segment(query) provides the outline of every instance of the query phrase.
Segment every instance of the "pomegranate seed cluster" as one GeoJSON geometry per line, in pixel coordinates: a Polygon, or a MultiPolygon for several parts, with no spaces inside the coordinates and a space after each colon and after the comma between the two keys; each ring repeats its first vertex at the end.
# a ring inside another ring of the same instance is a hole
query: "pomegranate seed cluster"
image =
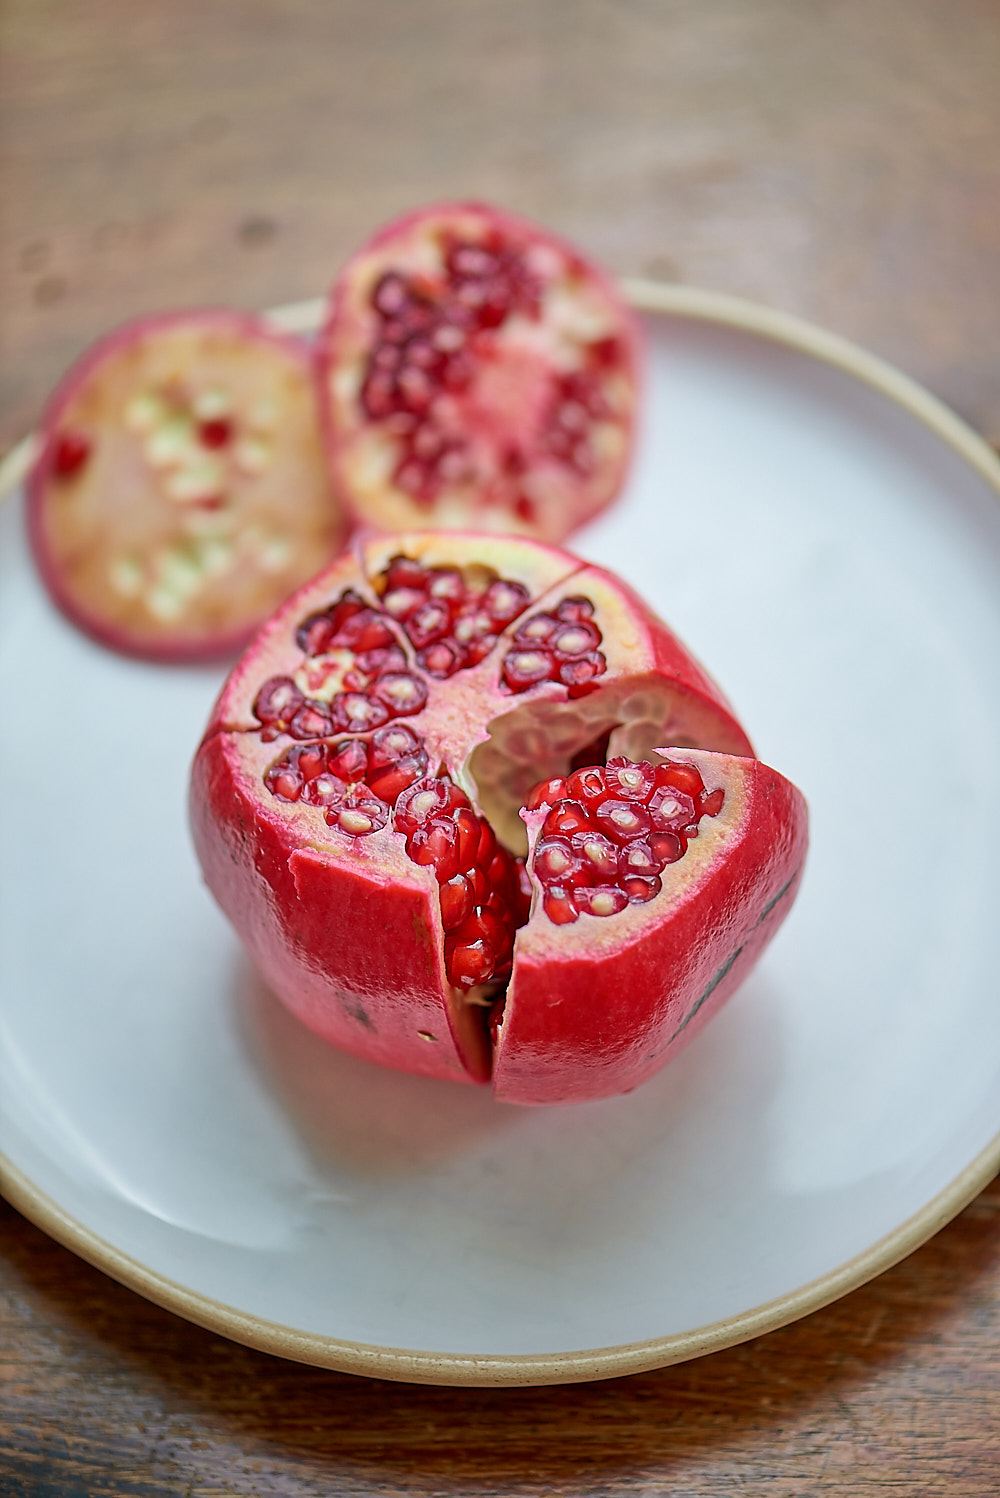
{"type": "Polygon", "coordinates": [[[503,629],[524,610],[530,600],[528,589],[518,582],[496,577],[480,589],[471,588],[457,568],[440,567],[428,569],[407,557],[396,557],[377,582],[383,609],[400,623],[417,653],[417,662],[428,675],[443,680],[461,669],[477,664],[489,653],[503,629]]]}
{"type": "MultiPolygon", "coordinates": [[[[516,423],[507,422],[491,461],[493,472],[482,472],[483,459],[448,412],[476,386],[483,365],[502,355],[498,334],[513,317],[537,323],[542,315],[542,283],[524,252],[493,228],[477,241],[461,240],[452,233],[442,235],[442,270],[434,279],[393,269],[383,272],[369,296],[377,328],[361,381],[360,406],[365,418],[381,426],[398,444],[393,477],[396,487],[429,509],[446,487],[477,480],[487,501],[506,503],[526,523],[535,519],[535,504],[521,482],[531,465],[531,451],[522,447],[516,423]]],[[[625,359],[616,337],[580,343],[581,367],[570,372],[550,371],[551,393],[537,430],[523,435],[528,444],[587,478],[599,463],[590,438],[593,422],[615,419],[602,387],[607,371],[625,359]]],[[[562,271],[580,270],[567,262],[562,271]]]]}
{"type": "Polygon", "coordinates": [[[606,658],[598,648],[602,641],[602,634],[593,618],[593,605],[585,596],[563,598],[552,613],[543,612],[533,615],[520,625],[504,658],[501,674],[503,683],[513,692],[520,693],[543,681],[558,681],[570,688],[570,695],[577,695],[606,671],[606,658]]]}
{"type": "Polygon", "coordinates": [[[605,765],[579,769],[566,778],[554,778],[536,787],[528,801],[529,810],[550,806],[532,861],[532,871],[543,888],[543,910],[556,925],[574,922],[583,914],[603,917],[619,913],[630,903],[644,903],[660,893],[662,869],[684,856],[689,840],[697,836],[700,817],[718,815],[725,797],[722,788],[707,792],[700,772],[690,763],[667,761],[658,766],[617,756],[605,765]]]}

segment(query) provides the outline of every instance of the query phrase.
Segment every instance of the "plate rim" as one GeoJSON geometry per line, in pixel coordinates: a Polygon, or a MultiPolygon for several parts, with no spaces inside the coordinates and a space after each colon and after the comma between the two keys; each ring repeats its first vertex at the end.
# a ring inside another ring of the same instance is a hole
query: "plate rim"
{"type": "MultiPolygon", "coordinates": [[[[194,1291],[134,1259],[72,1216],[0,1151],[0,1191],[15,1209],[65,1248],[145,1298],[203,1328],[260,1351],[331,1370],[403,1382],[459,1386],[535,1386],[588,1381],[648,1371],[728,1348],[793,1322],[856,1289],[916,1250],[967,1206],[1000,1169],[1000,1132],[929,1202],[866,1249],[825,1274],[770,1301],[714,1323],[663,1337],[568,1353],[544,1354],[461,1354],[388,1347],[346,1340],[273,1322],[194,1291]]],[[[761,337],[838,368],[901,406],[959,454],[1000,495],[1000,459],[987,442],[932,393],[891,364],[858,345],[799,316],[724,293],[691,286],[627,278],[620,283],[636,310],[727,327],[761,337]]],[[[325,299],[309,299],[271,309],[265,314],[282,332],[309,332],[319,324],[325,299]]],[[[29,433],[0,462],[0,502],[22,483],[34,460],[37,439],[29,433]]]]}

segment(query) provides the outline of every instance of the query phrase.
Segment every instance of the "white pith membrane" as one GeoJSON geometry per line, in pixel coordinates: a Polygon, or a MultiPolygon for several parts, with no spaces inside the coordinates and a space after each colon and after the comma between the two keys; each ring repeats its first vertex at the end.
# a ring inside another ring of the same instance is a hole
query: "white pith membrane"
{"type": "Polygon", "coordinates": [[[633,340],[628,314],[607,282],[568,249],[523,223],[468,207],[414,217],[379,237],[350,263],[336,287],[332,317],[319,342],[326,361],[326,395],[336,466],[348,500],[386,531],[430,523],[443,528],[476,527],[558,540],[613,498],[625,473],[636,397],[633,340]],[[496,282],[513,287],[510,312],[489,326],[479,326],[475,297],[485,296],[496,282]],[[396,318],[379,309],[395,304],[385,293],[386,277],[398,277],[391,290],[409,289],[414,300],[396,318]],[[476,268],[477,256],[495,272],[455,276],[454,265],[476,268]]]}
{"type": "Polygon", "coordinates": [[[34,522],[45,569],[65,605],[93,628],[129,647],[200,647],[218,638],[227,645],[248,632],[336,551],[344,526],[333,504],[320,436],[317,404],[307,355],[239,314],[207,313],[137,325],[114,336],[69,378],[50,413],[35,486],[34,522]]]}
{"type": "MultiPolygon", "coordinates": [[[[449,936],[443,914],[444,887],[432,866],[414,861],[412,829],[398,827],[409,792],[389,799],[372,823],[362,791],[345,824],[335,784],[328,788],[310,765],[314,780],[298,787],[279,778],[288,762],[329,745],[332,753],[361,746],[371,767],[380,733],[417,735],[423,761],[412,777],[417,788],[445,775],[467,798],[470,814],[489,824],[504,850],[507,907],[519,900],[510,884],[511,855],[522,858],[528,849],[527,819],[536,840],[543,816],[521,812],[532,786],[590,762],[676,760],[690,746],[740,753],[747,749],[712,705],[650,671],[622,675],[613,640],[602,635],[616,595],[607,581],[581,564],[567,572],[570,559],[535,583],[518,614],[500,630],[484,658],[441,681],[426,677],[427,703],[418,713],[391,718],[379,729],[332,732],[319,740],[288,733],[290,706],[278,722],[254,724],[251,703],[260,706],[264,692],[310,691],[320,711],[335,712],[353,654],[339,646],[309,657],[288,642],[300,630],[315,638],[316,618],[356,594],[356,615],[381,613],[382,599],[392,597],[391,570],[399,560],[398,538],[368,543],[360,567],[299,608],[261,646],[252,668],[222,702],[246,747],[246,772],[260,800],[262,778],[270,775],[267,815],[296,821],[296,838],[323,857],[348,857],[375,894],[389,882],[426,890],[435,944],[442,957],[442,988],[453,1036],[469,1071],[481,1080],[490,1075],[492,1048],[510,969],[509,955],[500,976],[481,982],[450,983],[445,964],[449,936]],[[608,674],[576,696],[554,679],[515,693],[499,684],[503,668],[526,625],[587,594],[595,599],[593,622],[610,654],[608,674]]],[[[479,599],[495,586],[522,580],[502,555],[495,567],[481,561],[482,537],[471,543],[454,538],[412,541],[401,556],[432,577],[436,570],[456,568],[479,599]]],[[[602,945],[654,916],[654,905],[671,900],[671,891],[701,858],[682,851],[664,874],[662,891],[622,910],[590,910],[575,917],[582,939],[602,945]]],[[[541,903],[541,882],[532,876],[526,926],[527,890],[520,895],[519,931],[552,924],[541,903]]],[[[421,676],[403,618],[388,623],[408,675],[421,676]]],[[[739,810],[740,797],[731,803],[723,786],[725,813],[701,845],[707,855],[739,810]]],[[[641,649],[634,622],[624,655],[641,649]]],[[[513,934],[513,962],[521,935],[513,934]]],[[[705,794],[721,787],[705,782],[705,794]]]]}

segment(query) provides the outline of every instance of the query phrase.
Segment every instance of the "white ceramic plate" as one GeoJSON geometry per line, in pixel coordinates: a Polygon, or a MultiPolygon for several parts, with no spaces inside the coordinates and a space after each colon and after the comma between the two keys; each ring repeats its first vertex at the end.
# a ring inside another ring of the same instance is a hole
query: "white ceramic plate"
{"type": "MultiPolygon", "coordinates": [[[[548,1112],[498,1106],[482,1091],[387,1074],[324,1048],[287,1016],[255,978],[201,883],[184,824],[186,772],[220,673],[132,664],[91,644],[56,615],[34,577],[15,502],[0,511],[0,1026],[0,1143],[9,1198],[61,1241],[154,1300],[237,1339],[304,1361],[386,1377],[450,1383],[534,1383],[607,1376],[680,1360],[757,1334],[829,1301],[912,1250],[976,1193],[1000,1161],[1000,1011],[996,991],[995,913],[1000,906],[1000,693],[1000,468],[987,447],[923,391],[864,353],[791,319],[705,293],[632,287],[648,315],[652,370],[640,460],[623,505],[576,540],[577,550],[623,572],[673,623],[726,686],[763,756],[802,785],[812,804],[813,849],[799,903],[757,972],[704,1034],[654,1082],[624,1099],[548,1112]]],[[[309,324],[310,306],[285,311],[285,324],[309,324]]]]}

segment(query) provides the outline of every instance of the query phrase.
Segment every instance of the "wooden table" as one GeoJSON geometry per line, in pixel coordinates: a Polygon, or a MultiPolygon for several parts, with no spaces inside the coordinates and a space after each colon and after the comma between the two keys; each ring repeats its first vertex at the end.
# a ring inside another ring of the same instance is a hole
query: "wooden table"
{"type": "MultiPolygon", "coordinates": [[[[345,255],[374,225],[406,205],[456,193],[496,199],[553,224],[618,271],[706,284],[804,314],[864,343],[921,379],[995,442],[1000,441],[1000,19],[991,0],[829,0],[665,0],[661,3],[314,0],[185,0],[154,6],[127,0],[8,0],[1,15],[0,448],[28,430],[53,379],[96,334],[141,310],[222,300],[257,307],[319,293],[345,255]]],[[[0,1491],[12,1495],[554,1495],[903,1494],[994,1495],[1000,1480],[1000,1188],[995,1184],[934,1240],[881,1279],[790,1328],[692,1364],[597,1385],[509,1392],[411,1388],[301,1368],[232,1345],[147,1304],[59,1248],[8,1207],[0,1207],[0,1491]]]]}

